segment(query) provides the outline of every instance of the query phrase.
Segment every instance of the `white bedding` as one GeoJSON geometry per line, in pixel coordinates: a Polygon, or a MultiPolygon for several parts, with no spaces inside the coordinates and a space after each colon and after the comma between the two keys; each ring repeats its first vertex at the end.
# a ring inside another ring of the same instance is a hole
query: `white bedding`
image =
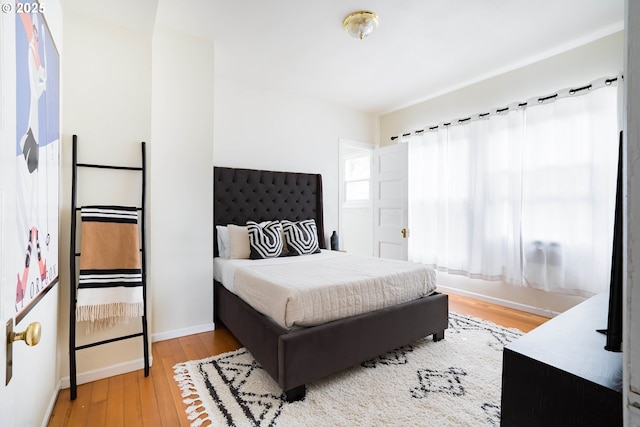
{"type": "Polygon", "coordinates": [[[270,317],[283,327],[312,326],[410,301],[433,293],[436,287],[436,271],[420,264],[353,255],[332,251],[323,251],[319,254],[258,260],[247,260],[214,258],[214,277],[228,289],[236,294],[260,312],[270,317]]]}

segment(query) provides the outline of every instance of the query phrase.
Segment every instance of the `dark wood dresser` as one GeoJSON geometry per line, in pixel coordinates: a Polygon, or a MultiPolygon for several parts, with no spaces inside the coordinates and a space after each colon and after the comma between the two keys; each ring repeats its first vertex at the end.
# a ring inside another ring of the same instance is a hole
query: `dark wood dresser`
{"type": "Polygon", "coordinates": [[[622,353],[609,352],[604,349],[606,337],[595,330],[607,328],[608,292],[593,297],[552,319],[505,347],[503,355],[501,426],[622,426],[622,353]]]}

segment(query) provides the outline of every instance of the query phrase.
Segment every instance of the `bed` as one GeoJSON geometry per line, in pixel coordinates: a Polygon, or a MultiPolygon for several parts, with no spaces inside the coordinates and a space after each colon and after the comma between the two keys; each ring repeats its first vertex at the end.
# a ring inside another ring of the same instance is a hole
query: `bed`
{"type": "MultiPolygon", "coordinates": [[[[214,278],[214,327],[227,327],[280,386],[289,402],[304,399],[307,384],[429,335],[436,341],[444,338],[444,332],[448,325],[448,300],[446,295],[434,292],[427,296],[399,304],[309,327],[287,328],[256,310],[214,278]]],[[[326,249],[323,216],[322,176],[318,174],[311,174],[218,167],[214,167],[214,226],[232,224],[244,224],[248,221],[288,220],[293,221],[315,219],[320,248],[326,249]]],[[[218,239],[214,235],[214,257],[218,256],[218,239]]]]}

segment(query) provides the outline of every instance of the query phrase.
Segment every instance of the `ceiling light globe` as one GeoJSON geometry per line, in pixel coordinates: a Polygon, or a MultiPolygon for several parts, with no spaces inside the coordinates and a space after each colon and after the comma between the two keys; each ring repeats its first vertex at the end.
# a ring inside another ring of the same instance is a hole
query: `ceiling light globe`
{"type": "Polygon", "coordinates": [[[350,14],[345,18],[342,25],[345,30],[353,37],[361,39],[361,40],[368,36],[378,27],[380,19],[376,13],[368,11],[359,11],[350,14]]]}

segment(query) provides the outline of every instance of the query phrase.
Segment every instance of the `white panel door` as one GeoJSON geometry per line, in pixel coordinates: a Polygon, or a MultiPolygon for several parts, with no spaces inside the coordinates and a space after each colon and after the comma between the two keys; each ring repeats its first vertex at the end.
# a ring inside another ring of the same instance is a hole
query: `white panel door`
{"type": "MultiPolygon", "coordinates": [[[[47,224],[34,214],[41,211],[43,206],[54,206],[58,210],[58,194],[44,184],[53,175],[57,181],[60,168],[58,152],[53,156],[55,163],[49,159],[52,151],[39,147],[38,164],[36,170],[29,172],[30,184],[39,191],[20,191],[20,179],[24,178],[17,167],[24,159],[17,151],[17,77],[17,52],[32,54],[26,37],[19,44],[17,35],[25,30],[23,16],[12,13],[0,13],[0,317],[4,345],[0,351],[0,426],[35,426],[46,425],[47,417],[58,391],[57,359],[58,355],[57,338],[58,318],[58,285],[53,285],[32,308],[14,327],[14,332],[23,332],[31,322],[40,322],[42,326],[42,338],[38,346],[28,347],[23,340],[15,342],[12,347],[12,378],[6,387],[6,329],[8,321],[13,323],[21,304],[34,298],[40,266],[37,257],[37,245],[31,241],[31,228],[24,229],[19,225],[18,200],[24,200],[36,193],[39,208],[27,211],[36,218],[30,225],[47,224]],[[32,243],[30,255],[30,268],[25,266],[28,241],[32,243]],[[53,199],[55,204],[41,204],[43,198],[53,199]],[[17,51],[18,44],[25,50],[17,51]]],[[[46,35],[44,20],[38,19],[39,47],[53,53],[46,35]]],[[[46,4],[46,12],[52,11],[60,29],[62,23],[61,7],[58,0],[52,0],[46,4]]],[[[47,246],[57,255],[57,230],[49,246],[42,237],[39,241],[41,252],[48,255],[47,246]]],[[[49,223],[53,230],[58,228],[57,218],[49,223]]],[[[53,266],[52,258],[41,258],[49,261],[47,268],[53,266]]],[[[33,13],[31,19],[42,16],[33,13]]],[[[49,84],[54,81],[48,73],[49,84]]],[[[11,2],[3,2],[7,7],[11,2]]]]}
{"type": "MultiPolygon", "coordinates": [[[[0,369],[2,373],[0,377],[2,384],[0,384],[0,425],[14,425],[13,408],[13,400],[5,386],[6,356],[6,341],[0,350],[0,369]]],[[[4,192],[0,189],[0,284],[3,284],[4,280],[2,276],[6,270],[3,262],[5,257],[3,245],[4,239],[3,229],[4,219],[4,192]]],[[[6,321],[4,314],[4,287],[0,286],[0,320],[2,320],[2,336],[5,337],[5,326],[4,322],[6,321]]]]}
{"type": "Polygon", "coordinates": [[[408,156],[407,144],[397,144],[392,146],[383,147],[376,150],[374,156],[374,172],[373,176],[374,186],[373,196],[374,206],[374,256],[393,259],[408,260],[407,248],[408,226],[408,156]]]}
{"type": "MultiPolygon", "coordinates": [[[[7,290],[11,288],[12,276],[7,270],[7,260],[8,234],[5,229],[8,222],[6,217],[7,181],[14,175],[15,151],[9,124],[9,119],[14,119],[13,113],[15,102],[15,95],[11,96],[5,95],[15,93],[8,81],[8,75],[15,70],[15,39],[15,14],[2,13],[0,17],[0,168],[0,322],[4,344],[0,349],[0,426],[15,426],[14,407],[19,402],[15,400],[9,388],[5,386],[6,378],[6,329],[7,317],[11,311],[5,310],[7,290]],[[11,118],[8,113],[12,113],[11,118]]],[[[12,289],[15,296],[15,282],[12,289]]],[[[24,409],[28,411],[28,404],[24,409]]]]}

